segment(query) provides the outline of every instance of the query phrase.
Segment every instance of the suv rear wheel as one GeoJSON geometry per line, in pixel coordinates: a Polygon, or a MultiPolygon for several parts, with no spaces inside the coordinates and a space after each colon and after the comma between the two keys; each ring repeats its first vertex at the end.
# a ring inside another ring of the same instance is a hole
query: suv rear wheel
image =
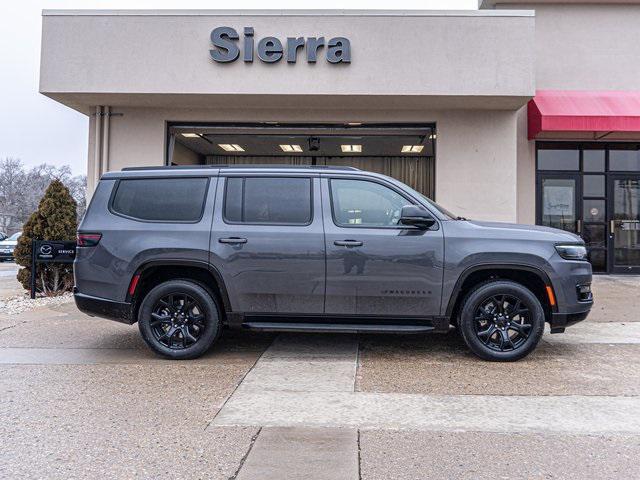
{"type": "Polygon", "coordinates": [[[458,325],[463,339],[473,353],[483,359],[493,361],[513,361],[521,359],[534,350],[543,334],[545,318],[543,308],[539,300],[529,289],[515,282],[504,280],[498,280],[479,285],[470,291],[466,296],[461,307],[458,325]]]}
{"type": "Polygon", "coordinates": [[[191,359],[199,357],[207,351],[217,338],[221,327],[219,306],[211,294],[199,284],[188,280],[171,280],[158,285],[148,292],[141,304],[138,315],[138,323],[141,334],[148,346],[160,355],[173,359],[191,359]]]}

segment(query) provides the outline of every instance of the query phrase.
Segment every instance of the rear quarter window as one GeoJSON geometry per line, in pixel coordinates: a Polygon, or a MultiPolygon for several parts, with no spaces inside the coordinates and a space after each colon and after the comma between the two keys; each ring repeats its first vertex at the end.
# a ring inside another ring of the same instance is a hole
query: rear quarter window
{"type": "Polygon", "coordinates": [[[118,182],[111,203],[111,211],[116,214],[131,218],[145,221],[168,222],[198,222],[202,216],[208,183],[208,178],[155,178],[153,179],[123,179],[118,182]]]}

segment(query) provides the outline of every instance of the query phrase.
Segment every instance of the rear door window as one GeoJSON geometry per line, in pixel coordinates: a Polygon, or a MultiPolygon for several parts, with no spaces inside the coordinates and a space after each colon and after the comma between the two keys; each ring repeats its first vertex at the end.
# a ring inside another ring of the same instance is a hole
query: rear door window
{"type": "Polygon", "coordinates": [[[289,177],[229,177],[226,181],[224,208],[224,218],[226,222],[231,223],[302,225],[311,223],[312,211],[311,178],[289,177]]]}
{"type": "Polygon", "coordinates": [[[207,190],[208,178],[198,178],[123,179],[118,182],[111,206],[112,212],[123,216],[146,221],[167,222],[196,222],[201,219],[207,190]]]}

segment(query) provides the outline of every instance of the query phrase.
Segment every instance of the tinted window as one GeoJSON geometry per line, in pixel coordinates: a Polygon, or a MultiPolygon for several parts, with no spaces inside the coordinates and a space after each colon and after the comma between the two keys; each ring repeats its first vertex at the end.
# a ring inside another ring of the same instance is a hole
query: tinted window
{"type": "Polygon", "coordinates": [[[256,177],[236,178],[227,178],[226,185],[224,213],[225,220],[236,223],[281,224],[303,225],[311,222],[311,178],[280,178],[268,177],[262,178],[256,177]]]}
{"type": "Polygon", "coordinates": [[[610,150],[609,165],[609,169],[615,171],[640,171],[640,150],[610,150]]]}
{"type": "Polygon", "coordinates": [[[583,170],[587,172],[604,172],[605,166],[605,150],[583,150],[583,170]]]}
{"type": "Polygon", "coordinates": [[[539,149],[537,154],[538,156],[538,170],[579,170],[579,150],[567,150],[553,149],[547,150],[543,149],[539,149]]]}
{"type": "Polygon", "coordinates": [[[397,226],[401,215],[402,207],[412,203],[401,195],[386,186],[368,181],[332,179],[330,183],[333,213],[336,224],[340,226],[357,226],[380,227],[397,226]]]}
{"type": "Polygon", "coordinates": [[[201,218],[208,180],[204,178],[164,178],[162,179],[130,179],[120,180],[112,204],[112,210],[117,213],[142,220],[174,222],[190,222],[197,221],[201,218]]]}

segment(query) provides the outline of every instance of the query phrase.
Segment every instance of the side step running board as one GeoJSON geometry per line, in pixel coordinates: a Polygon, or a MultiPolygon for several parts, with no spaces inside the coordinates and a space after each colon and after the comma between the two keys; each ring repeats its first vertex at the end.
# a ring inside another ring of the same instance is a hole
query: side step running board
{"type": "Polygon", "coordinates": [[[322,332],[345,333],[381,333],[404,334],[419,334],[433,332],[436,328],[426,325],[398,325],[376,324],[344,324],[322,323],[297,323],[251,321],[242,323],[242,327],[253,330],[280,332],[322,332]]]}

